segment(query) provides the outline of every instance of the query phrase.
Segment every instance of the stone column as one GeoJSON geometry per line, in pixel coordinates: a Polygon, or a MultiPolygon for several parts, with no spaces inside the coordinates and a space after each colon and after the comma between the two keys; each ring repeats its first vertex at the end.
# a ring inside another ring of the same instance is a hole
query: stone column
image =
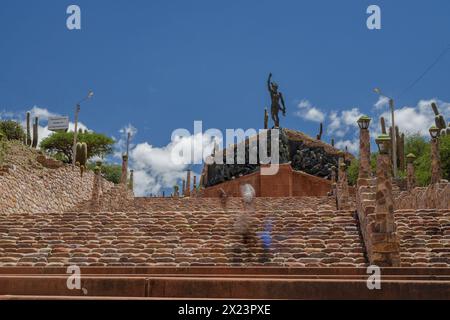
{"type": "Polygon", "coordinates": [[[196,194],[197,190],[197,177],[195,174],[193,177],[193,193],[196,194]]]}
{"type": "MultiPolygon", "coordinates": [[[[360,153],[359,174],[359,179],[368,179],[370,176],[370,169],[371,171],[370,162],[370,134],[368,129],[360,129],[360,150],[359,148],[360,153]]],[[[359,185],[359,180],[358,183],[359,185]]]]}
{"type": "Polygon", "coordinates": [[[124,154],[122,156],[122,167],[121,178],[120,183],[126,185],[127,181],[128,169],[128,155],[124,154]]]}
{"type": "Polygon", "coordinates": [[[132,192],[134,189],[134,170],[130,170],[130,175],[129,188],[132,192]]]}
{"type": "Polygon", "coordinates": [[[93,208],[94,209],[98,209],[100,205],[101,184],[101,171],[99,167],[97,165],[94,170],[95,175],[94,176],[93,186],[91,200],[91,204],[93,208]]]}
{"type": "Polygon", "coordinates": [[[439,139],[437,138],[432,138],[431,141],[431,183],[434,184],[439,183],[442,178],[441,164],[440,161],[439,143],[439,139]]]}
{"type": "Polygon", "coordinates": [[[370,262],[381,267],[384,266],[390,266],[394,267],[400,265],[399,248],[399,244],[396,235],[394,216],[394,205],[392,191],[391,162],[389,154],[380,153],[377,158],[377,174],[376,187],[375,214],[370,217],[370,242],[371,249],[370,262]]]}
{"type": "Polygon", "coordinates": [[[416,158],[414,154],[409,154],[406,156],[407,162],[407,190],[410,191],[414,189],[415,187],[415,173],[414,162],[415,158],[416,158]]]}
{"type": "Polygon", "coordinates": [[[183,178],[182,182],[182,186],[181,195],[184,196],[185,196],[186,192],[186,182],[183,178]]]}
{"type": "Polygon", "coordinates": [[[339,152],[338,165],[338,181],[339,181],[343,178],[342,175],[345,171],[342,171],[342,168],[346,168],[345,167],[344,153],[341,151],[339,152]],[[344,164],[344,167],[342,167],[342,164],[344,164]]]}
{"type": "Polygon", "coordinates": [[[186,196],[190,196],[191,178],[191,171],[192,170],[188,169],[187,174],[186,185],[186,189],[185,194],[186,196]]]}
{"type": "Polygon", "coordinates": [[[338,209],[341,210],[348,210],[350,206],[349,199],[349,194],[348,181],[346,169],[346,165],[343,160],[340,164],[339,169],[339,180],[337,184],[338,188],[337,192],[338,200],[338,209]]]}

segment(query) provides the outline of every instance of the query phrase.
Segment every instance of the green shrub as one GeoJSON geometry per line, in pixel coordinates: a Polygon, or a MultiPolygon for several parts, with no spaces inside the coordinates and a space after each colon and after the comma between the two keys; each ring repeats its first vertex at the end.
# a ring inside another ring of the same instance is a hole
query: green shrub
{"type": "Polygon", "coordinates": [[[0,121],[0,131],[2,131],[8,140],[16,140],[23,141],[25,137],[25,133],[23,128],[22,127],[18,122],[11,120],[3,120],[5,121],[0,121]]]}
{"type": "MultiPolygon", "coordinates": [[[[122,170],[121,166],[122,165],[105,163],[101,165],[101,172],[104,178],[107,180],[116,184],[120,184],[121,172],[122,170]]],[[[91,170],[95,170],[95,167],[99,167],[97,163],[90,162],[89,164],[88,162],[88,169],[91,170]]]]}

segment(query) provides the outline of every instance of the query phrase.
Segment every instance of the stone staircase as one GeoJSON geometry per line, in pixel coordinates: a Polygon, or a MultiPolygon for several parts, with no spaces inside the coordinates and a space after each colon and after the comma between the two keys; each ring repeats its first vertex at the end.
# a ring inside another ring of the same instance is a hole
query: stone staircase
{"type": "MultiPolygon", "coordinates": [[[[178,198],[140,198],[138,197],[134,199],[134,211],[146,212],[174,210],[189,211],[189,210],[198,211],[221,211],[225,209],[230,210],[240,210],[243,206],[242,198],[236,198],[230,197],[224,202],[218,198],[198,198],[194,197],[178,198]]],[[[254,201],[256,211],[260,210],[273,211],[281,211],[293,209],[304,210],[336,210],[336,200],[332,197],[272,197],[257,197],[254,201]]]]}
{"type": "Polygon", "coordinates": [[[164,202],[168,199],[136,200],[142,202],[152,202],[152,210],[141,212],[81,212],[22,214],[20,220],[10,216],[0,216],[0,266],[65,266],[74,264],[83,266],[254,266],[323,267],[358,267],[367,265],[356,219],[351,211],[333,211],[327,199],[317,200],[317,204],[324,208],[311,211],[307,199],[275,199],[256,200],[257,211],[250,216],[250,238],[244,243],[237,224],[243,214],[242,207],[237,205],[241,200],[233,199],[225,211],[219,202],[208,199],[182,199],[170,201],[173,210],[164,206],[160,209],[154,206],[154,202],[164,202]],[[270,249],[264,250],[263,243],[265,226],[270,222],[272,229],[270,235],[270,249]],[[305,207],[297,206],[304,202],[305,207]],[[236,207],[231,206],[235,201],[236,207]]]}
{"type": "Polygon", "coordinates": [[[450,210],[422,209],[415,210],[409,209],[395,211],[395,217],[400,244],[400,254],[402,267],[450,267],[450,210]]]}

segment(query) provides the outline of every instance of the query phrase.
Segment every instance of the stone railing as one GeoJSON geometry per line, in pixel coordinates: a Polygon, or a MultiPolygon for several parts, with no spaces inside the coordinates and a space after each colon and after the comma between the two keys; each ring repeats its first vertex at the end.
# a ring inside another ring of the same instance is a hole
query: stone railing
{"type": "Polygon", "coordinates": [[[412,209],[450,209],[450,183],[442,179],[442,182],[437,184],[432,184],[427,187],[417,187],[409,191],[404,191],[399,194],[395,201],[395,210],[412,209]]]}
{"type": "Polygon", "coordinates": [[[378,158],[377,179],[359,179],[356,198],[358,215],[360,228],[364,241],[368,258],[371,264],[383,267],[394,267],[400,265],[400,261],[399,242],[397,238],[394,217],[394,210],[392,192],[392,182],[387,172],[389,172],[388,168],[387,157],[378,158]]]}

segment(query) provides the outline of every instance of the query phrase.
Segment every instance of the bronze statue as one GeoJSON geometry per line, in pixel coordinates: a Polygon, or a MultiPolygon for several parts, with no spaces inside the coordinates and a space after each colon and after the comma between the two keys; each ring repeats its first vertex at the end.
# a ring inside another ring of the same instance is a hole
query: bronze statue
{"type": "Polygon", "coordinates": [[[270,74],[267,83],[268,89],[270,93],[271,97],[271,113],[272,119],[274,122],[274,126],[275,128],[279,128],[279,118],[278,114],[280,110],[283,112],[283,116],[285,116],[286,112],[285,104],[284,101],[282,93],[278,91],[278,86],[275,82],[271,82],[272,74],[271,72],[270,74]],[[282,108],[280,105],[280,99],[281,101],[282,108]]]}

